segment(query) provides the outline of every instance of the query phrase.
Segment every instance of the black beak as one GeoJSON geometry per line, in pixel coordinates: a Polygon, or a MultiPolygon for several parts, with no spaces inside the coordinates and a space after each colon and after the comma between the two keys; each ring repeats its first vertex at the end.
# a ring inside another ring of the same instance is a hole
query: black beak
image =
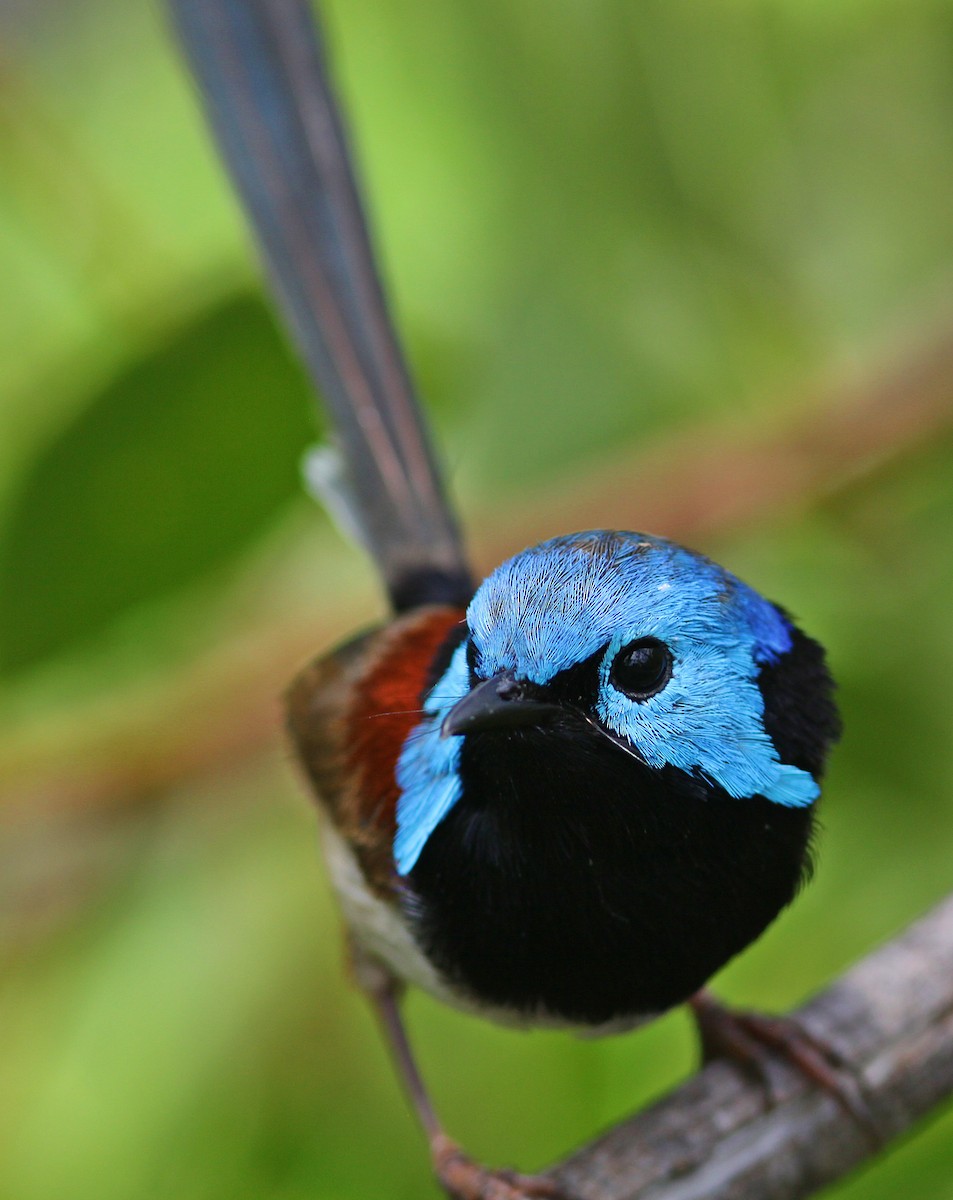
{"type": "Polygon", "coordinates": [[[511,671],[503,671],[476,686],[449,711],[441,726],[441,736],[445,737],[492,729],[509,729],[526,726],[550,724],[566,714],[563,706],[541,699],[541,689],[532,683],[516,680],[511,671]]]}

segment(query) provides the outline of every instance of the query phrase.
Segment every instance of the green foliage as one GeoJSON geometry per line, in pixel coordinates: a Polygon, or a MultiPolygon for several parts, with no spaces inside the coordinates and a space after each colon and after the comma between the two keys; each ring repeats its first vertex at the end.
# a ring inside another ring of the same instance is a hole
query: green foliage
{"type": "MultiPolygon", "coordinates": [[[[110,809],[83,807],[103,778],[133,779],[137,751],[118,735],[107,767],[69,780],[64,800],[44,791],[64,730],[81,742],[89,713],[109,704],[145,725],[149,689],[174,688],[200,658],[232,646],[220,611],[280,608],[260,562],[314,619],[316,651],[330,610],[351,607],[354,627],[371,618],[358,562],[345,573],[324,522],[290,523],[300,454],[315,435],[306,384],[249,283],[249,251],[159,16],[144,4],[98,1],[41,20],[25,5],[6,43],[0,110],[0,269],[8,302],[0,326],[0,819],[0,1194],[7,1200],[333,1200],[434,1195],[421,1145],[367,1016],[340,973],[337,919],[322,887],[311,817],[284,761],[254,755],[203,778],[171,770],[179,785],[110,809]],[[29,778],[13,772],[29,744],[46,745],[29,778]],[[117,661],[142,684],[116,698],[117,661]],[[132,655],[128,630],[152,653],[132,655]]],[[[598,469],[604,459],[704,421],[776,421],[815,398],[818,381],[879,362],[885,345],[918,341],[953,312],[953,82],[953,0],[721,0],[382,3],[335,3],[329,27],[403,329],[465,513],[506,512],[598,469]]],[[[950,784],[953,446],[947,433],[833,498],[807,496],[799,511],[711,546],[731,567],[790,608],[830,647],[847,725],[827,789],[819,876],[777,928],[718,981],[725,995],[774,1008],[792,1005],[950,888],[953,821],[950,784]]],[[[446,1123],[476,1154],[533,1168],[650,1098],[691,1068],[686,1020],[677,1014],[629,1038],[593,1043],[492,1029],[413,996],[410,1017],[446,1123]]],[[[845,1200],[953,1200],[953,1113],[835,1194],[845,1200]]]]}
{"type": "Polygon", "coordinates": [[[259,300],[237,297],[195,320],[160,349],[136,360],[82,409],[76,419],[41,451],[12,502],[0,551],[0,671],[16,672],[99,631],[130,608],[186,584],[239,554],[255,536],[259,536],[300,491],[298,466],[303,448],[315,434],[308,420],[309,391],[259,300]]]}

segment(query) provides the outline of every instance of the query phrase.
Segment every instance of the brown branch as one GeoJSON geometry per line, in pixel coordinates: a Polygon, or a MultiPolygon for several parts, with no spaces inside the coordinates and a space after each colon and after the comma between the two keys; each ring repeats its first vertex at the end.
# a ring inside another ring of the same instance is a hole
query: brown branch
{"type": "MultiPolygon", "coordinates": [[[[798,1200],[837,1180],[878,1153],[872,1136],[830,1099],[785,1068],[777,1105],[768,1109],[764,1089],[724,1063],[713,1063],[656,1105],[617,1126],[552,1172],[566,1192],[583,1200],[798,1200]]],[[[953,894],[897,938],[868,956],[798,1012],[796,1018],[840,1053],[861,1084],[884,1143],[898,1137],[953,1094],[953,894]]]]}

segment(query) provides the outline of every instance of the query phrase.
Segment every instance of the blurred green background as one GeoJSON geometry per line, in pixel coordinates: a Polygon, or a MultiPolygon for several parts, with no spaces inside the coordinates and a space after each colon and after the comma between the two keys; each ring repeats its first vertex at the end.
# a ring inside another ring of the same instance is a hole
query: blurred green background
{"type": "MultiPolygon", "coordinates": [[[[716,981],[723,996],[782,1010],[806,996],[953,887],[953,621],[953,0],[417,0],[336,0],[326,15],[396,308],[481,565],[572,524],[654,528],[708,550],[793,612],[830,647],[847,727],[825,791],[823,852],[816,882],[760,943],[716,981]]],[[[423,1149],[364,1006],[341,976],[339,933],[316,849],[314,819],[280,736],[280,689],[302,660],[382,612],[369,569],[300,492],[297,461],[319,433],[305,383],[263,298],[247,239],[157,6],[134,0],[4,0],[0,76],[0,1194],[7,1200],[357,1200],[435,1196],[423,1149]]],[[[596,1043],[495,1030],[411,996],[408,1016],[447,1127],[477,1155],[531,1169],[555,1158],[688,1074],[696,1053],[687,1019],[675,1013],[640,1034],[596,1043]]],[[[834,1193],[843,1200],[953,1199],[953,1112],[834,1193]]]]}

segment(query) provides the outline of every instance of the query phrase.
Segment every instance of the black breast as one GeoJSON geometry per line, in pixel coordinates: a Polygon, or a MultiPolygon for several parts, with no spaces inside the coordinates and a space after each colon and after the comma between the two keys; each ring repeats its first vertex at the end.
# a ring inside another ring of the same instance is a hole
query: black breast
{"type": "Polygon", "coordinates": [[[579,1023],[599,1024],[624,1015],[657,1013],[686,999],[729,959],[756,938],[795,894],[805,869],[812,812],[785,808],[759,797],[741,800],[675,769],[650,770],[603,738],[580,728],[489,733],[467,736],[462,754],[463,797],[433,833],[409,878],[416,935],[433,962],[458,986],[479,1000],[529,1013],[542,1009],[579,1023]]]}

